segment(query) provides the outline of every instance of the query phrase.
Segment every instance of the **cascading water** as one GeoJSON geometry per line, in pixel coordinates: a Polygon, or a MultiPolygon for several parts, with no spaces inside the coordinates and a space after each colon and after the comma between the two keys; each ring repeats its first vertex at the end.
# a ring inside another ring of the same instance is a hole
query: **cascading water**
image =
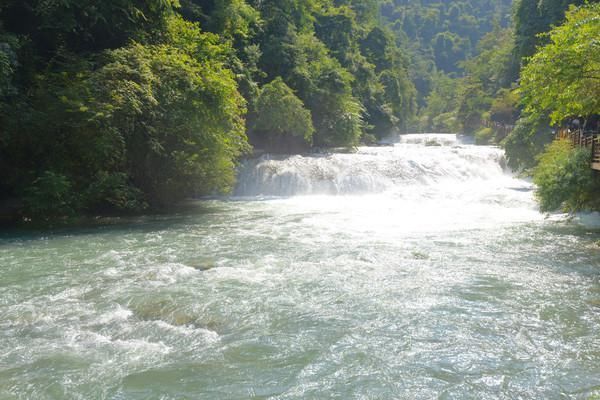
{"type": "Polygon", "coordinates": [[[193,209],[178,215],[124,219],[95,228],[62,230],[53,233],[9,232],[0,234],[0,399],[295,399],[583,399],[600,394],[600,253],[597,246],[600,232],[587,230],[566,221],[546,220],[536,209],[531,185],[505,172],[502,150],[490,147],[476,147],[448,135],[408,135],[390,147],[360,148],[357,153],[285,157],[267,156],[245,163],[234,198],[196,202],[193,209]]]}
{"type": "Polygon", "coordinates": [[[505,182],[504,161],[503,153],[498,149],[486,147],[464,146],[455,139],[443,138],[438,135],[409,135],[402,138],[402,142],[392,147],[372,148],[362,148],[351,154],[335,154],[308,156],[277,156],[267,155],[255,160],[247,161],[241,170],[240,182],[235,194],[242,196],[285,196],[322,194],[327,195],[347,195],[389,192],[400,192],[424,186],[430,186],[448,183],[470,183],[493,180],[499,177],[505,182]]]}
{"type": "Polygon", "coordinates": [[[327,206],[334,210],[340,204],[353,208],[353,221],[374,228],[377,210],[382,207],[387,210],[383,218],[386,225],[402,224],[396,227],[403,232],[428,227],[435,230],[463,226],[467,227],[485,221],[494,224],[518,220],[532,220],[541,218],[531,195],[533,189],[530,183],[516,179],[505,170],[504,153],[499,148],[465,145],[454,135],[403,135],[398,143],[390,147],[361,148],[355,153],[306,156],[279,156],[265,155],[258,159],[247,161],[242,168],[236,195],[242,198],[260,196],[269,198],[302,196],[287,202],[312,211],[311,204],[318,208],[327,206]],[[365,220],[357,220],[358,215],[365,215],[365,220]]]}

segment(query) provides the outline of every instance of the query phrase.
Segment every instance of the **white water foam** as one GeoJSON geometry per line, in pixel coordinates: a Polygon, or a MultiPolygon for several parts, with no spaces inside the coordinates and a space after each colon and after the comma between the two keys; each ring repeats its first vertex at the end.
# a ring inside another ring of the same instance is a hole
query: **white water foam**
{"type": "Polygon", "coordinates": [[[391,147],[373,148],[360,148],[355,154],[346,154],[279,156],[265,155],[258,159],[247,161],[240,172],[239,183],[236,193],[239,196],[286,196],[322,194],[327,195],[343,195],[379,193],[404,190],[416,185],[432,186],[449,182],[464,182],[476,180],[488,180],[505,176],[503,152],[498,148],[461,145],[455,135],[437,135],[413,135],[403,138],[401,142],[391,147]],[[436,144],[428,146],[427,142],[436,144]]]}
{"type": "MultiPolygon", "coordinates": [[[[368,231],[392,236],[400,231],[433,231],[483,227],[507,223],[541,219],[532,195],[533,187],[531,183],[514,177],[506,170],[503,150],[495,147],[463,144],[455,135],[427,134],[403,136],[395,146],[359,148],[355,154],[331,154],[327,155],[275,157],[267,155],[248,162],[241,171],[237,195],[243,198],[257,196],[267,198],[283,198],[284,213],[292,211],[316,216],[325,211],[337,218],[337,222],[362,234],[368,231]]],[[[333,219],[314,218],[315,227],[321,232],[326,232],[333,219]]]]}

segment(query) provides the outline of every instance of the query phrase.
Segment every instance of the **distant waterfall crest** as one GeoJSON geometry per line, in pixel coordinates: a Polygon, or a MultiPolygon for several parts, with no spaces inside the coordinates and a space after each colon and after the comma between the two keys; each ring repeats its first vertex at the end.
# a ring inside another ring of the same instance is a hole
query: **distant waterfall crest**
{"type": "Polygon", "coordinates": [[[240,196],[350,195],[370,194],[401,190],[413,186],[429,186],[442,183],[478,180],[488,180],[504,175],[504,153],[498,148],[476,146],[465,144],[457,139],[456,135],[421,134],[401,136],[399,142],[387,147],[360,148],[356,153],[301,156],[285,156],[265,155],[258,159],[247,161],[241,168],[235,195],[240,196]]]}

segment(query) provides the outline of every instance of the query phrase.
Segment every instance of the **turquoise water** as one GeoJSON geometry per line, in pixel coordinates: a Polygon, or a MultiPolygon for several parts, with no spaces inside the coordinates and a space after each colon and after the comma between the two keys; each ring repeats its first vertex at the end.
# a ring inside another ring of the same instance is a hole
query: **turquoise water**
{"type": "Polygon", "coordinates": [[[5,232],[0,235],[0,399],[541,399],[586,398],[600,392],[600,251],[597,245],[600,233],[560,219],[546,219],[536,211],[530,185],[503,172],[500,150],[449,143],[433,149],[416,140],[381,149],[363,149],[357,154],[309,158],[263,159],[246,165],[237,199],[196,202],[190,210],[177,215],[118,220],[102,226],[44,232],[5,232]],[[284,189],[288,197],[276,197],[284,189]]]}

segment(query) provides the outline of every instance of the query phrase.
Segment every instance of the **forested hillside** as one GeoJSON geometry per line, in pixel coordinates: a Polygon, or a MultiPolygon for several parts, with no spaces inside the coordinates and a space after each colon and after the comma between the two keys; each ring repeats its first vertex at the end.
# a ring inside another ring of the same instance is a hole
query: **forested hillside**
{"type": "MultiPolygon", "coordinates": [[[[517,92],[521,69],[535,53],[537,48],[548,40],[544,35],[553,26],[562,24],[569,6],[583,5],[583,0],[550,0],[546,1],[528,0],[518,0],[513,4],[496,2],[494,6],[486,9],[493,14],[488,14],[490,24],[479,30],[482,35],[469,54],[460,53],[462,60],[455,63],[455,70],[449,70],[448,66],[437,65],[434,49],[429,53],[435,62],[430,62],[432,74],[421,72],[427,71],[426,64],[413,73],[419,91],[424,97],[420,102],[419,118],[415,128],[425,130],[474,134],[479,143],[500,142],[513,127],[521,114],[520,98],[517,92]],[[507,13],[513,17],[507,22],[502,16],[507,13]]],[[[531,129],[537,122],[548,127],[548,121],[529,121],[531,129]]],[[[517,168],[521,163],[513,156],[510,163],[517,168]]],[[[545,144],[541,142],[533,147],[539,150],[545,144]]],[[[533,161],[534,155],[530,152],[525,158],[533,161]]],[[[427,48],[426,44],[419,44],[419,48],[427,48]]],[[[519,143],[517,151],[524,150],[519,143]]],[[[412,66],[419,65],[417,60],[412,66]]]]}
{"type": "Polygon", "coordinates": [[[237,162],[254,148],[275,152],[298,153],[317,147],[349,147],[372,142],[391,133],[418,130],[472,133],[479,143],[498,142],[516,125],[504,143],[513,168],[530,168],[549,139],[551,111],[531,112],[517,88],[521,70],[549,37],[538,35],[563,22],[569,5],[581,5],[583,0],[502,0],[424,1],[394,0],[116,0],[100,2],[89,0],[6,0],[0,3],[0,213],[36,219],[65,215],[134,212],[165,207],[187,197],[226,193],[234,186],[237,162]]]}
{"type": "Polygon", "coordinates": [[[410,72],[419,92],[419,105],[424,107],[427,103],[426,98],[432,90],[432,86],[444,80],[445,75],[456,77],[464,75],[462,62],[478,53],[477,46],[483,36],[498,26],[505,27],[510,24],[512,0],[475,0],[443,2],[431,0],[389,0],[382,6],[382,14],[389,23],[398,40],[411,56],[410,72]]]}
{"type": "Polygon", "coordinates": [[[399,48],[392,33],[380,22],[379,1],[337,0],[141,0],[81,1],[7,0],[0,4],[0,196],[30,217],[133,210],[165,206],[181,198],[229,191],[234,182],[235,165],[239,157],[250,150],[247,137],[258,147],[276,151],[301,151],[313,146],[351,146],[402,129],[414,114],[416,93],[408,74],[408,58],[399,48]]]}

